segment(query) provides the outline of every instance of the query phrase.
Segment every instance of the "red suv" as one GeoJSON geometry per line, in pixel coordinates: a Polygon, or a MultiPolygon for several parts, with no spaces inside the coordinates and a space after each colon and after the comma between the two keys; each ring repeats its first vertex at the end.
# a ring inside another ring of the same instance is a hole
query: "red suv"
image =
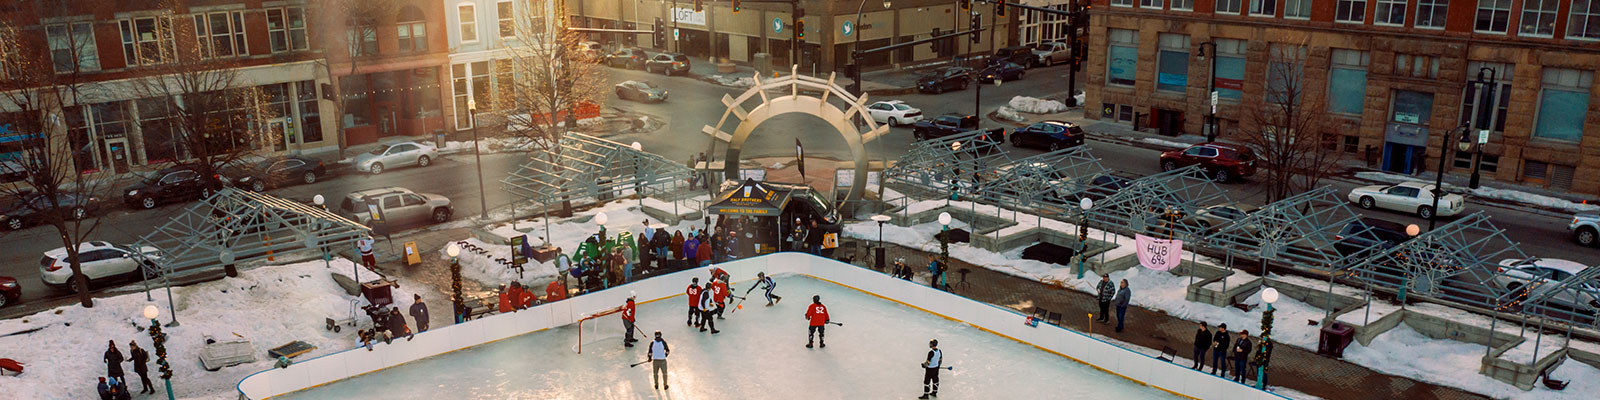
{"type": "Polygon", "coordinates": [[[1160,155],[1160,166],[1163,172],[1198,164],[1205,170],[1208,175],[1218,182],[1228,182],[1236,178],[1244,178],[1254,174],[1256,157],[1250,148],[1238,145],[1218,143],[1196,144],[1186,149],[1167,151],[1160,155]]]}

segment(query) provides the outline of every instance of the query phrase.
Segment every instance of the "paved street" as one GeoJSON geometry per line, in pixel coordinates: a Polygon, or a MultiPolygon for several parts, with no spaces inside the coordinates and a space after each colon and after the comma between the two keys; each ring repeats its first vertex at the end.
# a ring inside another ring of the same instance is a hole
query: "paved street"
{"type": "MultiPolygon", "coordinates": [[[[649,133],[613,135],[608,138],[624,143],[639,141],[646,150],[677,161],[706,150],[710,140],[699,132],[702,126],[715,123],[725,110],[720,99],[725,95],[737,96],[743,89],[728,88],[687,77],[666,77],[635,71],[608,69],[611,81],[648,80],[669,89],[670,101],[658,105],[613,100],[608,106],[668,121],[664,127],[649,133]]],[[[348,173],[312,184],[272,190],[273,194],[304,200],[322,193],[334,207],[347,192],[386,186],[404,186],[420,192],[437,193],[450,197],[456,206],[456,219],[476,216],[480,212],[477,182],[470,152],[446,157],[430,167],[395,169],[378,176],[348,173]]],[[[1570,242],[1565,229],[1566,217],[1474,203],[1468,210],[1482,210],[1530,255],[1569,259],[1590,265],[1600,264],[1600,250],[1580,248],[1570,242]]],[[[793,137],[802,138],[809,156],[847,159],[846,143],[826,125],[814,117],[789,115],[770,120],[747,142],[743,157],[792,156],[793,137]]],[[[0,275],[16,277],[24,286],[24,302],[63,295],[42,288],[38,282],[38,259],[44,251],[61,246],[50,227],[33,227],[0,236],[0,275]]],[[[1030,70],[1026,80],[987,87],[982,91],[983,111],[989,113],[1017,94],[1038,97],[1066,93],[1065,66],[1030,70]]],[[[164,222],[186,204],[174,204],[147,211],[132,211],[120,207],[106,214],[105,223],[91,239],[127,243],[164,222]]],[[[1088,145],[1106,167],[1141,175],[1156,173],[1158,150],[1103,140],[1091,140],[1088,145]]],[[[941,95],[910,94],[891,98],[903,100],[932,116],[950,112],[971,114],[974,91],[970,89],[941,95]]],[[[482,157],[489,208],[509,206],[509,198],[497,182],[519,165],[519,154],[489,154],[482,157]]],[[[912,144],[910,128],[895,128],[885,139],[867,146],[873,159],[895,159],[912,144]]],[[[1233,198],[1260,204],[1263,195],[1251,182],[1227,184],[1233,198]]],[[[1411,216],[1375,210],[1367,215],[1426,226],[1426,221],[1411,216]]],[[[1349,181],[1328,181],[1342,194],[1359,184],[1349,181]]],[[[1014,158],[1039,153],[1035,150],[1012,149],[1014,158]]],[[[998,122],[986,121],[986,125],[999,126],[998,122]]]]}

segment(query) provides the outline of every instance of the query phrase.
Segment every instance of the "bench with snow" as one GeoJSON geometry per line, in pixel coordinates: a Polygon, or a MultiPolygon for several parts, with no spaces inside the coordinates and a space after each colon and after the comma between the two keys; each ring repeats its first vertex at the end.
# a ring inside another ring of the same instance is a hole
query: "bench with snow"
{"type": "Polygon", "coordinates": [[[251,342],[240,337],[218,340],[210,335],[204,335],[205,343],[199,355],[203,367],[208,371],[216,371],[226,367],[254,362],[256,359],[253,346],[251,342]]]}

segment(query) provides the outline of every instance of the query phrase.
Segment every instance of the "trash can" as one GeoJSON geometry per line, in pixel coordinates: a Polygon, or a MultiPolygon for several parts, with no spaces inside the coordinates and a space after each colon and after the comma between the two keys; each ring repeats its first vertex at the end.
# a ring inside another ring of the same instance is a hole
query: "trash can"
{"type": "Polygon", "coordinates": [[[446,137],[444,129],[436,129],[433,131],[435,138],[435,144],[436,148],[442,148],[446,147],[446,137]]]}
{"type": "Polygon", "coordinates": [[[1353,340],[1354,328],[1337,322],[1335,322],[1320,329],[1320,335],[1317,354],[1329,356],[1336,358],[1342,358],[1343,351],[1353,340]]]}

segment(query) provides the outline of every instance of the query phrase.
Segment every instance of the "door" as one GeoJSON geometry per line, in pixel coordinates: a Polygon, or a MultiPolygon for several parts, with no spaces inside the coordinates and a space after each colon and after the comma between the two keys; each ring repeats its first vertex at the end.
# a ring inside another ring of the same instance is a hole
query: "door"
{"type": "Polygon", "coordinates": [[[1384,145],[1382,167],[1383,171],[1404,174],[1411,174],[1412,158],[1415,153],[1414,146],[1407,145],[1389,142],[1384,145]]]}
{"type": "Polygon", "coordinates": [[[97,280],[127,272],[126,267],[118,264],[125,259],[123,259],[120,252],[113,250],[105,249],[83,252],[79,254],[81,269],[88,278],[97,280]]]}
{"type": "Polygon", "coordinates": [[[286,151],[288,145],[294,142],[294,135],[288,126],[289,124],[287,118],[276,118],[267,121],[266,126],[267,131],[266,136],[267,140],[272,141],[272,149],[279,152],[286,151]]]}
{"type": "Polygon", "coordinates": [[[384,219],[384,224],[390,226],[398,226],[410,223],[409,218],[406,214],[399,194],[393,194],[382,197],[378,202],[384,219]]]}
{"type": "Polygon", "coordinates": [[[198,195],[200,185],[197,172],[188,170],[182,170],[169,173],[163,177],[158,184],[160,187],[159,191],[162,198],[166,200],[185,199],[198,195]]]}
{"type": "Polygon", "coordinates": [[[410,223],[426,223],[431,222],[431,211],[426,206],[426,201],[422,196],[414,194],[405,194],[401,196],[402,207],[407,215],[411,218],[410,223]]]}
{"type": "Polygon", "coordinates": [[[130,169],[130,164],[129,153],[126,138],[106,139],[105,142],[107,157],[107,164],[112,168],[114,173],[119,174],[129,173],[130,169]]]}

